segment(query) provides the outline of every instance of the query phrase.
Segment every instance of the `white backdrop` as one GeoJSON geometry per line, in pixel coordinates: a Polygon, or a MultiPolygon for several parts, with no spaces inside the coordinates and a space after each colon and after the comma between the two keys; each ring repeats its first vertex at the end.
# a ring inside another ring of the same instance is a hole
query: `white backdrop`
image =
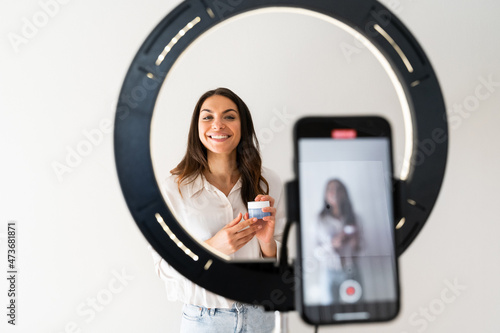
{"type": "MultiPolygon", "coordinates": [[[[180,1],[120,1],[32,0],[20,1],[4,0],[0,5],[0,133],[1,137],[0,196],[0,309],[0,332],[177,332],[180,323],[181,305],[167,301],[162,282],[155,276],[146,242],[129,214],[119,187],[114,164],[111,124],[123,78],[139,46],[154,27],[180,1]],[[17,326],[7,325],[7,278],[7,223],[16,220],[18,232],[17,326]],[[83,156],[74,154],[78,150],[86,152],[83,156]]],[[[385,0],[421,43],[436,70],[444,93],[450,119],[450,146],[447,173],[437,205],[423,231],[400,259],[402,294],[402,308],[399,317],[391,323],[321,328],[320,332],[497,332],[500,327],[498,311],[500,267],[498,263],[500,223],[496,209],[500,184],[497,124],[500,120],[500,47],[498,40],[500,3],[489,0],[468,1],[464,0],[385,0]]],[[[261,92],[258,107],[273,111],[292,106],[287,100],[272,102],[261,92]]],[[[295,312],[289,315],[291,332],[313,332],[312,328],[302,323],[295,312]]],[[[352,64],[366,55],[367,51],[353,43],[345,60],[352,64]]],[[[271,144],[278,145],[288,140],[284,131],[271,144]]],[[[245,91],[242,97],[253,96],[245,91]]],[[[264,74],[273,68],[263,68],[264,74]]]]}

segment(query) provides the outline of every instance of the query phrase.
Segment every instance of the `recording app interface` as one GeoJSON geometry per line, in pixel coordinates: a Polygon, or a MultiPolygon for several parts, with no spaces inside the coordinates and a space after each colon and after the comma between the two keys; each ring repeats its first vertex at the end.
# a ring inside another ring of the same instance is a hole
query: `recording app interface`
{"type": "MultiPolygon", "coordinates": [[[[347,304],[363,304],[397,301],[397,279],[394,247],[392,197],[391,187],[392,177],[390,163],[390,143],[388,138],[375,138],[340,139],[322,138],[299,138],[299,171],[302,269],[303,283],[303,301],[306,306],[317,306],[347,304]]],[[[364,313],[367,318],[346,318],[349,319],[368,319],[370,313],[364,313]]]]}

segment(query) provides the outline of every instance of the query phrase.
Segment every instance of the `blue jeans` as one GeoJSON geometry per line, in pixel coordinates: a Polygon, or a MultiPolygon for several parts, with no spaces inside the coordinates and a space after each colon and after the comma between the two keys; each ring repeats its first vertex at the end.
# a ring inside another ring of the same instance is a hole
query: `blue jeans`
{"type": "Polygon", "coordinates": [[[183,312],[181,324],[181,333],[272,333],[275,325],[275,316],[274,312],[266,312],[260,307],[252,305],[236,302],[232,308],[207,308],[199,306],[185,304],[183,308],[183,312]]]}

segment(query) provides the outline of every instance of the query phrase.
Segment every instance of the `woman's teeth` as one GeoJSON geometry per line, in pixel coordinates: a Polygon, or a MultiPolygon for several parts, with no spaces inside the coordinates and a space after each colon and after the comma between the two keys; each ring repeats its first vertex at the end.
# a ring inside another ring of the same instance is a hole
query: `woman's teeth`
{"type": "Polygon", "coordinates": [[[224,139],[230,137],[226,135],[218,135],[216,136],[211,136],[211,138],[216,139],[224,139]]]}

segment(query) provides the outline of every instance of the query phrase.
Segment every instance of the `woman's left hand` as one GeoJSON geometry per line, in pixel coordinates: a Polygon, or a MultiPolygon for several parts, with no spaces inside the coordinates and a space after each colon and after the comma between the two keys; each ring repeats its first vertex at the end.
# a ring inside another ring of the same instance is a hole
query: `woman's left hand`
{"type": "MultiPolygon", "coordinates": [[[[269,195],[264,195],[258,194],[254,201],[269,201],[271,206],[262,208],[262,211],[271,214],[270,216],[266,216],[262,219],[265,221],[261,224],[261,228],[257,230],[255,236],[258,240],[263,254],[266,257],[276,257],[277,249],[276,243],[274,239],[275,224],[276,216],[276,208],[274,207],[275,199],[269,195]]],[[[245,216],[246,220],[248,217],[248,212],[245,216]]],[[[259,223],[257,221],[256,225],[259,223]]]]}

